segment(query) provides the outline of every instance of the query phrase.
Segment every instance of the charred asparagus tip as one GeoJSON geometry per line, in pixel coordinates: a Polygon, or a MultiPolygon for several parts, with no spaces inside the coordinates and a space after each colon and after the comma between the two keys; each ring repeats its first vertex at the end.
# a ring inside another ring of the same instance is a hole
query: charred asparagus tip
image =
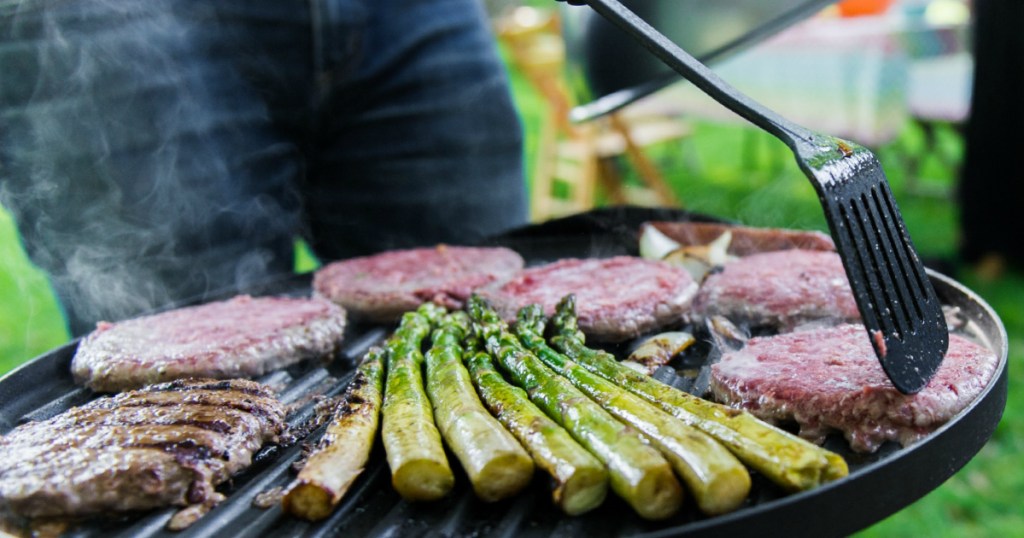
{"type": "Polygon", "coordinates": [[[456,341],[462,341],[470,331],[470,323],[467,316],[462,311],[457,311],[446,314],[435,320],[436,327],[432,334],[432,338],[436,341],[444,337],[444,335],[449,335],[456,341]]]}
{"type": "Polygon", "coordinates": [[[425,302],[417,308],[416,313],[424,317],[427,321],[433,325],[436,325],[439,321],[447,312],[445,308],[432,302],[425,302]]]}
{"type": "Polygon", "coordinates": [[[429,333],[431,322],[429,318],[422,314],[418,311],[407,312],[403,314],[401,321],[396,333],[402,335],[410,335],[418,333],[421,331],[425,334],[429,333]]]}
{"type": "Polygon", "coordinates": [[[546,323],[542,307],[537,304],[532,304],[522,308],[518,311],[517,320],[518,325],[532,332],[543,335],[546,323]]]}
{"type": "Polygon", "coordinates": [[[499,335],[502,331],[507,329],[507,325],[490,306],[484,299],[474,294],[471,297],[468,303],[468,307],[470,318],[474,321],[473,328],[478,337],[485,339],[499,335]]]}
{"type": "Polygon", "coordinates": [[[557,310],[567,310],[571,312],[575,312],[576,304],[576,299],[575,294],[570,293],[562,298],[556,306],[557,310]]]}
{"type": "Polygon", "coordinates": [[[574,294],[569,294],[562,299],[556,306],[555,313],[552,318],[552,322],[560,334],[583,341],[583,336],[578,327],[576,312],[576,299],[574,294]]]}
{"type": "Polygon", "coordinates": [[[475,320],[482,320],[484,312],[490,307],[483,298],[476,294],[472,294],[467,303],[467,310],[471,318],[475,320]]]}

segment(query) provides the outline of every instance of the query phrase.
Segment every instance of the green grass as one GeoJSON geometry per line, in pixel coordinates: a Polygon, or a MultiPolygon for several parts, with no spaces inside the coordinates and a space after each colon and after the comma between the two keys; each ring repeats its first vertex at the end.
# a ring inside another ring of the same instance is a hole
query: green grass
{"type": "MultiPolygon", "coordinates": [[[[1010,394],[1004,417],[990,443],[960,472],[922,500],[858,534],[865,537],[974,536],[1024,536],[1024,515],[1016,500],[1024,494],[1024,476],[1019,463],[1024,446],[1024,344],[1024,275],[1014,271],[996,280],[982,280],[967,267],[960,267],[952,276],[967,284],[995,307],[1010,334],[1010,394]]],[[[688,209],[758,225],[825,230],[825,223],[811,186],[800,173],[787,149],[768,135],[742,127],[695,123],[693,135],[675,144],[655,148],[654,155],[688,209]]],[[[45,278],[25,258],[9,215],[0,211],[0,374],[68,340],[59,310],[45,278]]],[[[908,156],[922,153],[922,133],[910,128],[893,143],[877,149],[915,242],[924,257],[952,257],[957,245],[956,208],[949,198],[911,194],[905,167],[908,156]]],[[[526,131],[527,170],[532,170],[533,160],[531,149],[537,142],[537,132],[544,113],[543,103],[517,73],[512,73],[514,91],[526,131]]],[[[925,189],[949,189],[955,180],[951,168],[932,158],[922,168],[925,189]]],[[[962,153],[962,143],[949,129],[940,136],[940,152],[956,161],[962,153]]],[[[316,266],[316,261],[305,248],[298,250],[297,263],[307,270],[316,266]]]]}
{"type": "Polygon", "coordinates": [[[44,275],[30,264],[21,247],[14,224],[9,214],[0,209],[0,375],[19,365],[27,360],[67,341],[68,334],[64,326],[62,314],[44,275]]]}

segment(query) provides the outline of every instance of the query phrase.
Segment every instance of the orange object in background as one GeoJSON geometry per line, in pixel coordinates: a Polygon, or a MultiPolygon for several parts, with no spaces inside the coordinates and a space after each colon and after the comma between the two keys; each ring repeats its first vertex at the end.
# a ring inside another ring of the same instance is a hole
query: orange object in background
{"type": "Polygon", "coordinates": [[[882,13],[888,9],[893,0],[843,0],[837,4],[840,15],[844,17],[849,17],[867,15],[874,15],[882,13]]]}

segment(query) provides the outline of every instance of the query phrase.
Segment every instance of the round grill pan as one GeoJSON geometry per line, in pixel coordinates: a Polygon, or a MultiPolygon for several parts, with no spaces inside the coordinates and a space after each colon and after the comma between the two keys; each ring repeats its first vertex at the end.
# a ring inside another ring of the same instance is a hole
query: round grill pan
{"type": "MultiPolygon", "coordinates": [[[[828,446],[848,459],[850,476],[808,492],[786,496],[755,473],[753,491],[744,506],[729,515],[706,518],[690,506],[668,521],[648,522],[635,517],[630,508],[612,495],[599,510],[577,517],[565,517],[551,504],[548,480],[539,472],[533,485],[515,499],[489,504],[475,498],[464,476],[458,475],[454,494],[439,502],[415,505],[403,502],[390,486],[390,477],[379,442],[363,475],[358,479],[338,510],[324,522],[308,523],[284,515],[276,505],[266,510],[252,506],[258,494],[286,485],[294,475],[291,468],[303,447],[264,447],[251,467],[224,487],[228,499],[184,532],[169,532],[163,527],[175,510],[171,508],[114,519],[86,521],[68,528],[69,536],[263,536],[284,537],[359,536],[678,536],[762,536],[785,532],[790,535],[843,536],[887,517],[939,486],[972,458],[991,436],[1002,415],[1007,395],[1007,336],[999,317],[982,299],[958,282],[930,271],[931,279],[943,303],[959,309],[967,334],[993,349],[1000,361],[994,379],[977,400],[947,424],[917,444],[904,448],[888,443],[876,455],[853,455],[841,439],[829,439],[828,446]]],[[[598,210],[513,231],[487,242],[514,248],[532,265],[561,258],[636,254],[638,225],[647,220],[718,220],[677,210],[618,207],[598,210]]],[[[0,379],[0,434],[26,420],[43,419],[96,397],[89,391],[75,386],[68,371],[77,341],[47,352],[0,379]]],[[[288,423],[300,425],[312,415],[313,395],[332,396],[340,393],[349,380],[351,368],[368,347],[386,337],[392,326],[354,325],[349,327],[342,355],[326,369],[306,363],[264,376],[261,380],[278,387],[283,401],[294,405],[288,423]]],[[[304,295],[310,292],[311,278],[308,273],[229,293],[304,295]]]]}

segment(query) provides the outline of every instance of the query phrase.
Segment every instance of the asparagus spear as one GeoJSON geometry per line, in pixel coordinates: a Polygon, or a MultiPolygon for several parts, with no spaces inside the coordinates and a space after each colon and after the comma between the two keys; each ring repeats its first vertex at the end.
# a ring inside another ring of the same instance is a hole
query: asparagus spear
{"type": "Polygon", "coordinates": [[[426,354],[427,392],[433,405],[435,420],[444,439],[462,465],[478,497],[489,503],[515,495],[531,481],[533,473],[533,460],[512,434],[503,427],[482,405],[462,360],[464,351],[460,342],[470,329],[468,316],[463,312],[454,312],[443,317],[432,333],[432,347],[426,354]]]}
{"type": "Polygon", "coordinates": [[[557,335],[551,338],[552,345],[584,368],[620,385],[694,427],[708,433],[728,448],[743,462],[790,492],[805,490],[848,475],[848,466],[841,456],[764,422],[748,413],[705,400],[674,388],[622,365],[606,352],[585,347],[584,334],[577,328],[574,296],[569,295],[558,304],[552,323],[557,335]]]}
{"type": "Polygon", "coordinates": [[[640,516],[649,519],[661,519],[669,517],[680,508],[683,498],[683,492],[668,463],[657,450],[647,445],[636,430],[619,422],[563,378],[554,373],[523,347],[494,310],[478,297],[472,296],[469,302],[469,311],[474,322],[473,327],[486,348],[517,385],[525,389],[531,400],[548,415],[568,431],[579,442],[607,466],[612,490],[625,500],[640,516]]]}
{"type": "Polygon", "coordinates": [[[430,401],[424,391],[421,367],[424,359],[420,350],[422,341],[430,331],[430,317],[437,317],[437,307],[430,305],[405,314],[398,328],[386,342],[387,358],[387,375],[383,408],[382,437],[392,475],[392,484],[402,497],[410,501],[435,500],[449,493],[454,484],[454,477],[446,458],[440,435],[434,423],[430,401]]]}
{"type": "Polygon", "coordinates": [[[467,363],[471,377],[483,402],[497,418],[529,451],[537,465],[553,477],[555,484],[552,494],[553,500],[567,515],[578,515],[591,510],[602,504],[606,496],[608,480],[607,472],[603,464],[581,446],[561,427],[530,401],[525,391],[508,383],[494,368],[490,355],[482,350],[469,355],[467,363]]]}
{"type": "Polygon", "coordinates": [[[746,498],[750,490],[751,480],[746,468],[724,447],[708,435],[689,426],[676,418],[608,380],[586,370],[548,346],[543,337],[545,319],[540,305],[530,305],[519,311],[516,333],[530,351],[551,368],[568,379],[580,390],[589,396],[615,417],[639,430],[660,450],[692,492],[700,510],[707,514],[716,515],[735,510],[746,498]]]}
{"type": "Polygon", "coordinates": [[[382,400],[383,364],[384,350],[374,346],[368,351],[347,388],[344,398],[335,410],[334,415],[315,451],[309,458],[297,477],[289,486],[282,500],[282,508],[292,515],[312,521],[324,519],[335,509],[348,489],[363,470],[372,448],[377,431],[382,400]]]}

